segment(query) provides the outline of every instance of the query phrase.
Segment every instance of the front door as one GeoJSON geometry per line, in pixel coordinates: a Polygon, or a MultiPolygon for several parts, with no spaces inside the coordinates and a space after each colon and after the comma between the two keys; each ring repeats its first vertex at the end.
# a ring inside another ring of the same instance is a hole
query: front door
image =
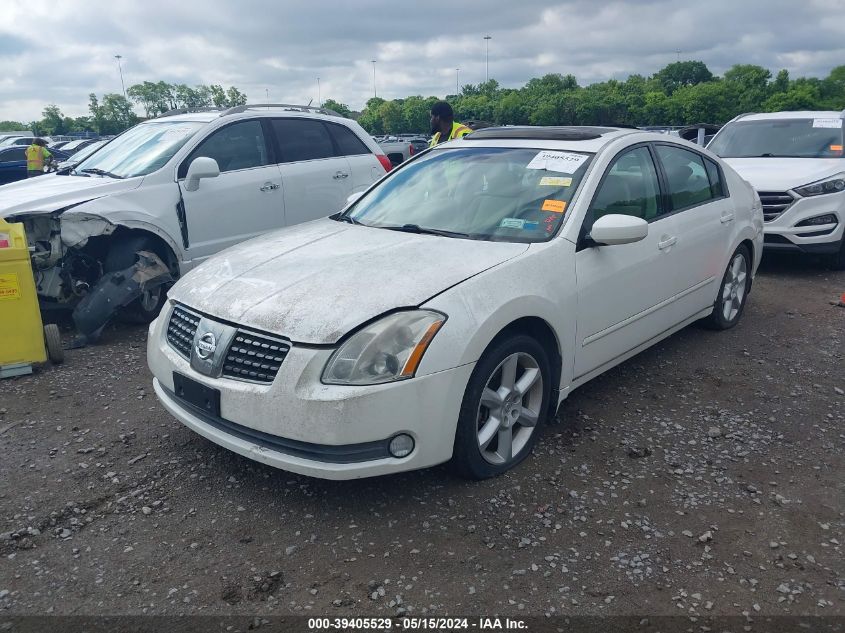
{"type": "Polygon", "coordinates": [[[647,237],[638,242],[621,245],[591,245],[583,239],[576,253],[576,272],[578,292],[576,346],[574,364],[574,376],[576,380],[609,364],[632,349],[659,335],[674,325],[667,317],[667,307],[673,294],[673,279],[677,265],[674,255],[677,227],[675,217],[664,212],[656,169],[650,149],[644,145],[622,152],[609,167],[601,182],[584,220],[582,235],[587,235],[593,222],[603,215],[612,214],[632,215],[649,221],[647,237]]]}
{"type": "Polygon", "coordinates": [[[216,130],[191,153],[179,168],[180,185],[185,212],[189,245],[187,252],[190,260],[201,260],[223,249],[249,238],[284,226],[284,195],[279,167],[270,161],[261,123],[257,120],[237,122],[216,130]],[[218,177],[202,179],[197,191],[187,191],[184,186],[184,177],[192,160],[200,156],[210,157],[217,161],[220,171],[218,177]]]}

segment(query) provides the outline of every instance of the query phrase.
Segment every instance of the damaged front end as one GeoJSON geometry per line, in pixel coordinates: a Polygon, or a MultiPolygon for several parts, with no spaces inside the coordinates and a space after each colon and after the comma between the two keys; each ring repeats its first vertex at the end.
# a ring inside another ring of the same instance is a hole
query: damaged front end
{"type": "Polygon", "coordinates": [[[24,224],[29,245],[37,292],[43,308],[64,308],[73,310],[73,320],[85,342],[96,340],[103,328],[114,315],[154,289],[173,282],[173,277],[166,263],[154,252],[148,248],[130,253],[120,252],[121,247],[134,248],[144,240],[120,239],[131,232],[96,215],[80,213],[62,216],[62,210],[50,213],[28,214],[8,219],[24,224]]]}

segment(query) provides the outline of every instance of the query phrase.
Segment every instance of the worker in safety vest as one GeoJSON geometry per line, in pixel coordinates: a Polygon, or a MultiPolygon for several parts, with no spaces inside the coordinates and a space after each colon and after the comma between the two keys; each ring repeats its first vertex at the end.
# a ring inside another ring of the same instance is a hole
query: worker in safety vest
{"type": "Polygon", "coordinates": [[[40,138],[35,138],[32,143],[25,151],[27,163],[27,178],[31,177],[43,175],[45,162],[53,156],[46,148],[46,142],[40,138]]]}
{"type": "Polygon", "coordinates": [[[433,136],[428,146],[433,147],[442,142],[462,137],[468,134],[472,131],[470,128],[454,121],[453,109],[449,103],[444,101],[438,101],[431,107],[431,132],[433,136]]]}

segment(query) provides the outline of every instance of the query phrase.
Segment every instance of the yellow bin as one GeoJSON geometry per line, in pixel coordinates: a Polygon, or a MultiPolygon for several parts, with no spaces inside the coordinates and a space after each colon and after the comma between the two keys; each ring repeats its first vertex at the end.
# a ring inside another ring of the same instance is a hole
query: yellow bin
{"type": "Polygon", "coordinates": [[[31,373],[33,363],[42,363],[49,359],[56,364],[63,360],[63,350],[57,326],[52,324],[43,328],[27,243],[23,224],[9,224],[0,217],[0,378],[31,373]]]}

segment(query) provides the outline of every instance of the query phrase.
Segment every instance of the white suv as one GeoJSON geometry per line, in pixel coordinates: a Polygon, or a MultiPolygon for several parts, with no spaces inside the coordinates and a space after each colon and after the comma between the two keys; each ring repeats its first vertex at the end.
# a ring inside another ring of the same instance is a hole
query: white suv
{"type": "Polygon", "coordinates": [[[29,239],[39,295],[43,302],[74,307],[74,321],[82,334],[95,337],[117,308],[132,320],[151,321],[164,303],[166,285],[218,251],[267,231],[326,216],[343,208],[349,195],[364,191],[391,167],[380,148],[357,123],[324,109],[276,104],[200,111],[177,110],[140,124],[121,134],[66,174],[45,176],[0,187],[0,218],[24,222],[29,239]]]}
{"type": "Polygon", "coordinates": [[[720,156],[758,191],[764,210],[765,248],[769,250],[788,250],[823,255],[834,269],[845,269],[845,241],[842,236],[845,223],[845,154],[843,150],[843,112],[829,111],[799,111],[741,115],[725,125],[707,147],[720,156]]]}

